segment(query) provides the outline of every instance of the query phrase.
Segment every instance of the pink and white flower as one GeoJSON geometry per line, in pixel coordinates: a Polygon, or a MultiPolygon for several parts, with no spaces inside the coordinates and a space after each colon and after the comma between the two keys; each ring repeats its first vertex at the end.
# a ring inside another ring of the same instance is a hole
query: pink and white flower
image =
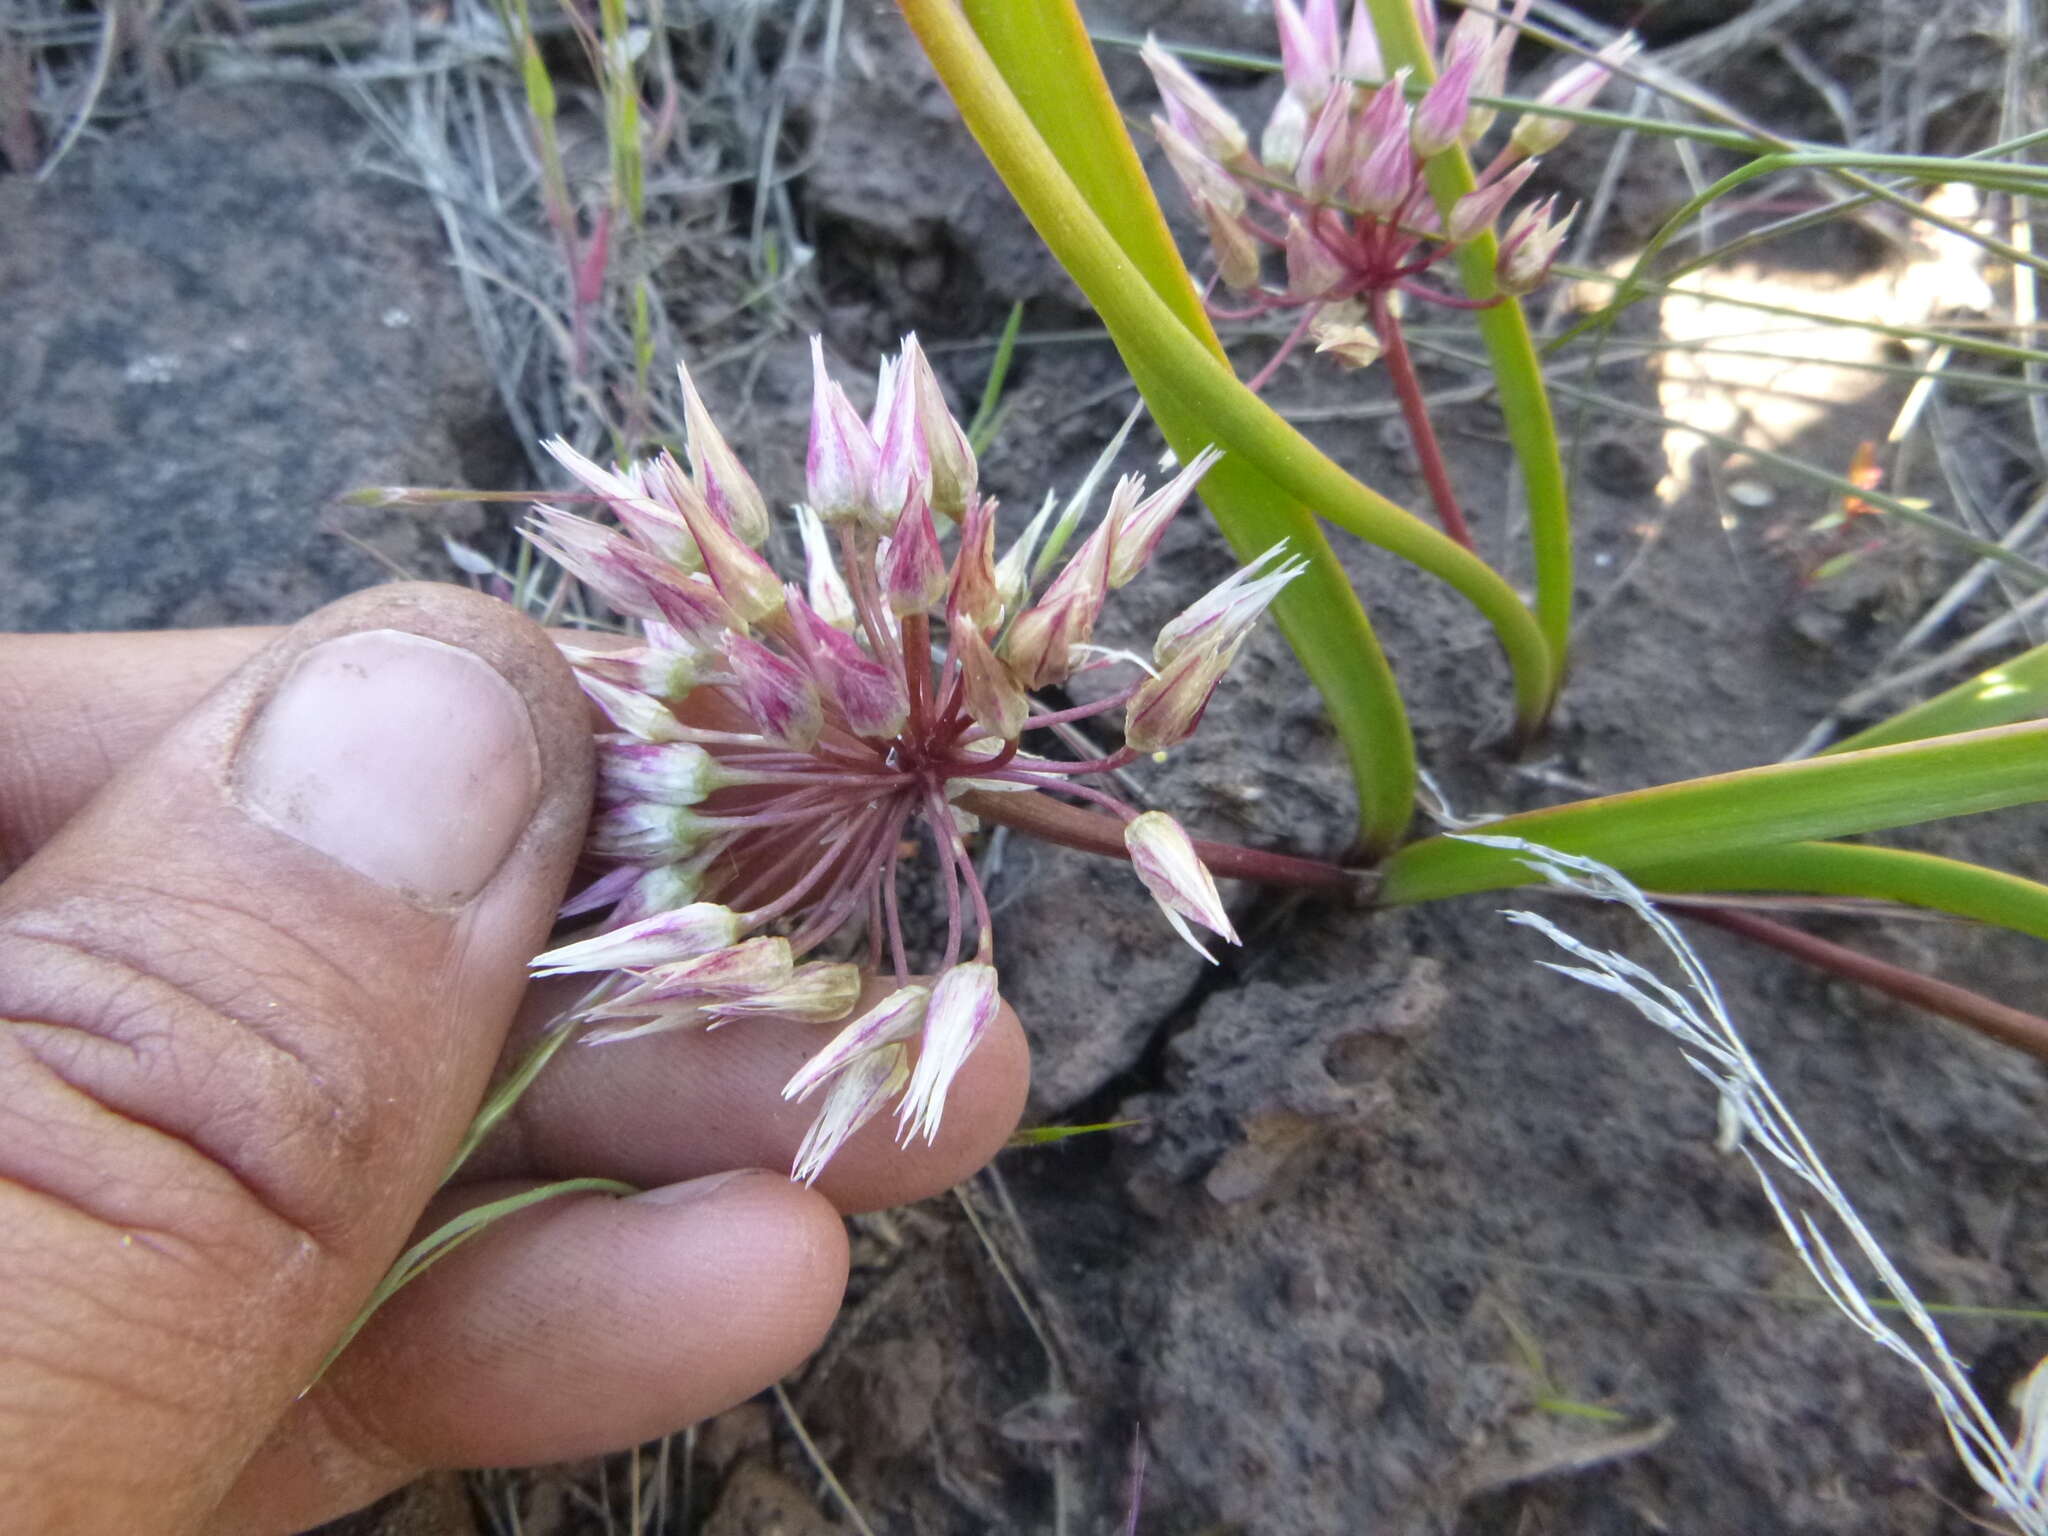
{"type": "MultiPolygon", "coordinates": [[[[569,649],[584,686],[616,730],[600,739],[601,803],[589,850],[613,866],[564,911],[612,913],[598,933],[542,955],[537,971],[598,977],[576,1015],[603,1041],[775,1016],[834,1023],[856,1007],[864,973],[892,976],[895,987],[792,1077],[785,1096],[822,1103],[796,1173],[813,1179],[847,1138],[894,1100],[900,1138],[937,1136],[949,1088],[999,1012],[990,906],[964,839],[960,795],[1048,793],[1109,814],[1130,827],[1127,854],[1177,932],[1193,921],[1237,942],[1191,842],[1162,812],[1139,812],[1088,781],[1186,736],[1254,620],[1302,568],[1273,549],[1166,626],[1154,651],[1161,670],[1062,710],[1036,703],[1031,691],[1116,662],[1089,642],[1108,593],[1138,574],[1216,456],[1207,450],[1152,495],[1138,476],[1119,483],[1102,520],[1035,596],[1034,557],[1051,506],[1000,560],[972,453],[914,339],[899,356],[884,365],[874,415],[862,420],[814,347],[815,383],[806,479],[811,506],[798,512],[807,581],[786,584],[756,551],[751,509],[761,496],[685,374],[690,476],[670,457],[608,470],[561,444],[554,454],[618,527],[542,508],[529,533],[598,596],[642,626],[627,650],[569,649]],[[934,977],[916,980],[896,890],[903,862],[920,840],[931,850],[946,911],[934,977]],[[1026,754],[1026,737],[1127,709],[1127,742],[1110,754],[1077,761],[1026,754]],[[866,956],[820,952],[853,931],[866,956]],[[939,514],[961,526],[948,554],[939,514]]],[[[1182,105],[1188,120],[1213,135],[1198,103],[1182,105]]]]}
{"type": "MultiPolygon", "coordinates": [[[[1502,18],[1468,7],[1444,41],[1434,79],[1411,107],[1405,69],[1387,78],[1366,8],[1355,3],[1346,35],[1332,0],[1274,0],[1285,86],[1253,154],[1243,127],[1191,72],[1153,39],[1140,51],[1160,92],[1164,115],[1151,120],[1168,162],[1207,232],[1219,279],[1234,302],[1209,306],[1220,319],[1245,319],[1281,311],[1302,311],[1299,321],[1254,388],[1305,338],[1353,368],[1373,360],[1377,346],[1360,324],[1323,320],[1329,308],[1387,302],[1395,293],[1460,308],[1474,303],[1435,287],[1429,275],[1446,256],[1492,229],[1540,156],[1568,134],[1571,121],[1533,110],[1520,118],[1506,144],[1478,170],[1476,185],[1442,218],[1424,173],[1429,160],[1456,147],[1474,148],[1489,132],[1497,113],[1473,97],[1502,95],[1511,50],[1530,0],[1517,0],[1502,18]],[[1262,283],[1267,252],[1284,255],[1284,282],[1262,283]]],[[[1567,72],[1538,99],[1545,107],[1583,108],[1640,45],[1626,34],[1567,72]]],[[[1559,241],[1530,237],[1502,250],[1497,275],[1503,293],[1525,293],[1548,275],[1559,241]]],[[[1431,53],[1437,49],[1433,0],[1416,0],[1416,15],[1431,53]]]]}

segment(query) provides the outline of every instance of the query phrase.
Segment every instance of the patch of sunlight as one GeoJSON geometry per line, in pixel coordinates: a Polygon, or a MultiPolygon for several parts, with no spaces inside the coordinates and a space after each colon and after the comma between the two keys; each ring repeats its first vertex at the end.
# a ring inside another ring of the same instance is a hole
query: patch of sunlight
{"type": "MultiPolygon", "coordinates": [[[[1742,263],[1691,274],[1678,281],[1685,294],[1668,296],[1659,304],[1664,347],[1654,354],[1661,411],[1678,424],[1664,434],[1669,469],[1657,492],[1667,504],[1685,495],[1695,483],[1700,439],[1693,427],[1763,449],[1784,451],[1833,409],[1897,386],[1896,378],[1866,366],[1905,362],[1897,342],[1855,322],[1923,327],[1940,315],[1993,310],[1982,248],[1959,235],[1923,224],[1914,228],[1910,252],[1875,273],[1849,278],[1742,263]],[[1788,316],[1746,306],[1761,303],[1803,312],[1788,316]]],[[[1944,184],[1929,193],[1928,208],[1973,227],[1984,212],[1975,188],[1944,184]]],[[[1732,522],[1741,506],[1765,505],[1775,499],[1766,488],[1745,482],[1728,497],[1722,516],[1732,522]]],[[[1740,454],[1706,441],[1725,469],[1740,470],[1740,454]]],[[[1916,407],[1910,401],[1893,424],[1892,441],[1902,436],[1916,407]]],[[[1910,342],[1911,363],[1926,368],[1932,348],[1910,342]]],[[[1606,284],[1587,284],[1595,308],[1612,290],[1606,284]]],[[[1629,272],[1633,257],[1614,263],[1617,278],[1629,272]]],[[[1845,463],[1820,466],[1839,474],[1849,472],[1845,463]]]]}
{"type": "Polygon", "coordinates": [[[2011,681],[2001,672],[1993,672],[1986,675],[1975,696],[1980,702],[1994,700],[2015,695],[2024,692],[2022,686],[2011,681]]]}

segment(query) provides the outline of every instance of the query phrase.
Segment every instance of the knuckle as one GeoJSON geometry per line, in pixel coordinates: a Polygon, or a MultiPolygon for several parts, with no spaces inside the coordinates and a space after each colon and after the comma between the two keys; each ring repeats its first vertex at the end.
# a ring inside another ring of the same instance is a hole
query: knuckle
{"type": "Polygon", "coordinates": [[[430,1470],[435,1459],[406,1446],[404,1433],[381,1422],[388,1399],[376,1382],[356,1382],[347,1368],[347,1355],[330,1376],[302,1400],[308,1422],[299,1426],[307,1438],[322,1444],[320,1460],[334,1476],[352,1484],[354,1498],[373,1498],[430,1470]]]}
{"type": "MultiPolygon", "coordinates": [[[[132,1132],[154,1132],[152,1157],[194,1152],[239,1183],[255,1201],[318,1243],[346,1237],[361,1181],[376,1165],[378,1102],[352,1020],[370,1003],[357,980],[261,915],[223,902],[167,901],[145,890],[99,891],[89,898],[0,916],[0,1019],[11,1042],[0,1071],[53,1078],[77,1098],[8,1092],[8,1103],[23,1107],[0,1127],[0,1159],[34,1160],[34,1127],[78,1116],[81,1102],[117,1117],[127,1135],[115,1140],[142,1156],[132,1132]]],[[[89,1164],[62,1182],[116,1201],[126,1184],[89,1164]]]]}

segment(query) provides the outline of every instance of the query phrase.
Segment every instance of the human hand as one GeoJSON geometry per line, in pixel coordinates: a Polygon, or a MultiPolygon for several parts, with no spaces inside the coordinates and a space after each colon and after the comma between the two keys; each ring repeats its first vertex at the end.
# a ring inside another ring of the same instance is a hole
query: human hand
{"type": "Polygon", "coordinates": [[[840,1216],[939,1192],[994,1154],[1022,1108],[1026,1047],[1007,1012],[960,1076],[937,1145],[898,1150],[875,1123],[836,1157],[814,1191],[789,1184],[786,1169],[811,1115],[776,1090],[835,1028],[758,1024],[561,1054],[452,1190],[434,1190],[506,1043],[551,1016],[523,979],[571,873],[589,809],[590,722],[575,684],[542,632],[500,604],[451,588],[396,586],[346,599],[290,630],[0,638],[0,1062],[0,1508],[20,1531],[286,1532],[346,1512],[430,1467],[534,1462],[593,1454],[663,1433],[740,1399],[787,1371],[816,1346],[840,1302],[847,1258],[840,1216]],[[310,1394],[297,1396],[415,1227],[531,1184],[584,1174],[628,1180],[644,1195],[553,1199],[492,1227],[389,1302],[310,1394]]]}

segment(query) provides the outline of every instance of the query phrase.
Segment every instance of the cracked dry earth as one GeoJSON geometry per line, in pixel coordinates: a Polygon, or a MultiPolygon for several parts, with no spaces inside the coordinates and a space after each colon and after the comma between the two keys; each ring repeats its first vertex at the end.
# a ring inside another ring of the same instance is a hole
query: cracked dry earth
{"type": "MultiPolygon", "coordinates": [[[[1010,1155],[963,1196],[861,1222],[846,1319],[788,1391],[841,1481],[879,1533],[1123,1529],[1134,1443],[1145,1452],[1141,1532],[1963,1533],[1974,1499],[1918,1386],[1820,1305],[1743,1166],[1713,1151],[1714,1103],[1671,1044],[1613,1003],[1537,968],[1541,945],[1480,896],[1404,913],[1353,912],[1242,888],[1230,892],[1247,944],[1214,970],[1176,943],[1121,869],[1013,838],[991,850],[1004,977],[1035,1042],[1034,1117],[1132,1126],[1010,1155]],[[1029,1327],[963,1200],[1034,1309],[1029,1327]]],[[[10,292],[34,281],[36,241],[87,243],[106,281],[42,300],[0,345],[0,501],[9,624],[84,628],[289,617],[379,572],[321,525],[334,491],[377,479],[480,484],[510,473],[425,209],[359,178],[309,130],[305,95],[239,90],[188,95],[142,132],[86,148],[50,187],[0,184],[0,226],[27,232],[0,255],[10,292]],[[291,262],[298,288],[260,266],[265,251],[329,216],[350,232],[291,262]],[[197,342],[235,334],[277,375],[246,401],[224,393],[241,371],[197,342]],[[104,464],[57,509],[77,531],[52,545],[49,475],[104,464]],[[305,195],[235,219],[232,199],[259,174],[305,195]],[[345,370],[375,390],[321,387],[313,370],[352,347],[345,370]],[[134,272],[153,282],[147,316],[116,307],[134,272]]],[[[1776,511],[1726,530],[1703,501],[1658,502],[1665,452],[1656,430],[1593,413],[1583,425],[1599,447],[1580,491],[1586,604],[1573,679],[1551,736],[1519,764],[1495,751],[1505,674],[1484,626],[1446,590],[1364,548],[1344,551],[1411,700],[1422,758],[1461,813],[1501,812],[1773,759],[1869,667],[1901,622],[1883,592],[1802,592],[1772,534],[1821,510],[1788,486],[1776,511]]],[[[1875,1230],[1930,1299],[2013,1307],[2048,1305],[2048,1076],[2024,1058],[1706,931],[1696,936],[1753,1048],[1875,1230]]],[[[842,357],[865,359],[915,325],[963,401],[978,392],[989,337],[1018,298],[1032,333],[1085,327],[1086,312],[982,169],[886,11],[855,5],[843,94],[801,196],[817,244],[816,317],[842,357]]],[[[1251,644],[1194,744],[1132,777],[1136,793],[1203,833],[1329,854],[1349,832],[1342,757],[1285,646],[1269,631],[1251,644]]],[[[1012,512],[1077,479],[1132,403],[1106,345],[1079,341],[1026,348],[984,476],[1012,512]]],[[[688,1528],[734,1536],[847,1530],[772,1407],[753,1402],[697,1432],[688,1528]]],[[[1268,394],[1366,480],[1411,503],[1422,489],[1384,412],[1377,378],[1336,378],[1304,362],[1282,370],[1268,394]]],[[[2048,956],[2019,941],[1941,925],[1830,926],[1829,931],[2020,1002],[2043,995],[2048,956]]],[[[708,388],[749,392],[733,436],[777,496],[795,492],[809,375],[797,333],[708,388]]],[[[1141,637],[1230,566],[1218,539],[1189,517],[1106,618],[1108,644],[1141,637]]],[[[1519,569],[1500,421],[1483,402],[1453,408],[1444,425],[1485,553],[1519,569]]],[[[587,1466],[492,1480],[528,1533],[600,1531],[587,1466]]],[[[2040,1325],[1959,1318],[1951,1337],[1993,1402],[2048,1346],[2040,1325]]],[[[345,1526],[385,1534],[510,1529],[444,1478],[345,1526]]],[[[1922,843],[2044,875],[2040,816],[1932,829],[1922,843]]],[[[1265,17],[1157,5],[1102,20],[1263,48],[1265,17]]],[[[1898,405],[1880,391],[1791,448],[1836,463],[1898,405]]],[[[1528,898],[1588,942],[1650,954],[1619,914],[1528,898]]],[[[398,521],[359,532],[389,556],[431,572],[437,532],[398,521]]],[[[1611,393],[1655,404],[1641,368],[1602,375],[1611,393]]],[[[1564,157],[1563,189],[1585,197],[1600,162],[1564,157]]],[[[1146,99],[1121,56],[1112,77],[1126,102],[1146,99]]],[[[1996,461],[1999,422],[1981,422],[1983,461],[1996,461]]]]}

